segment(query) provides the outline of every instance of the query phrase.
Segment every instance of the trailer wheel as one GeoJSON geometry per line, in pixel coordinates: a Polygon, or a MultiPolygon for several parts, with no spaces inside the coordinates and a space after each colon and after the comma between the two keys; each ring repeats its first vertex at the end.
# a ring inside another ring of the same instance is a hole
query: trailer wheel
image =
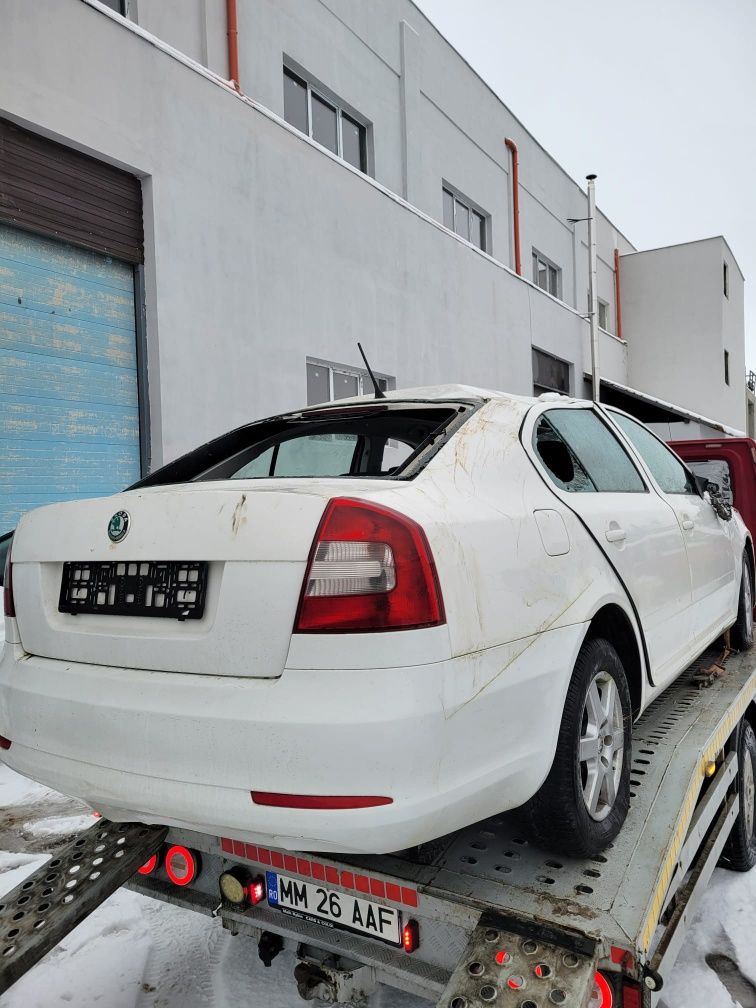
{"type": "Polygon", "coordinates": [[[737,619],[731,630],[731,640],[734,647],[739,651],[749,650],[753,645],[754,638],[753,619],[753,585],[750,564],[746,555],[744,554],[742,564],[742,574],[737,619]]]}
{"type": "Polygon", "coordinates": [[[618,654],[606,639],[596,638],[585,642],[578,656],[567,693],[554,761],[545,783],[522,811],[535,841],[545,848],[570,856],[585,857],[599,853],[617,836],[625,820],[629,807],[629,785],[631,762],[631,702],[625,673],[618,654]]]}
{"type": "Polygon", "coordinates": [[[739,771],[737,781],[740,810],[720,860],[721,866],[734,871],[746,872],[752,869],[756,863],[756,735],[751,725],[747,720],[743,720],[739,733],[738,746],[738,759],[739,771]]]}

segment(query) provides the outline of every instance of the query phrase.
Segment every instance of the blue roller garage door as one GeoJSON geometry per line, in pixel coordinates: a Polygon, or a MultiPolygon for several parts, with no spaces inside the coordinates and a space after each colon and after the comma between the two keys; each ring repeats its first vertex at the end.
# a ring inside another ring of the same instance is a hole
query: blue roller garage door
{"type": "Polygon", "coordinates": [[[13,528],[24,511],[51,502],[113,493],[140,478],[139,426],[133,266],[103,254],[81,249],[0,223],[0,534],[13,528]]]}

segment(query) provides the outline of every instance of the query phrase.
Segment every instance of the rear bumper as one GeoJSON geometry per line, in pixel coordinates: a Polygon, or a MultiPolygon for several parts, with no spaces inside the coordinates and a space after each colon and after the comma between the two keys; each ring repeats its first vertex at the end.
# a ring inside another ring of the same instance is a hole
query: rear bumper
{"type": "Polygon", "coordinates": [[[382,853],[424,842],[526,801],[543,782],[552,761],[567,684],[585,627],[576,625],[473,655],[425,665],[377,670],[287,670],[279,680],[259,680],[114,668],[33,657],[8,644],[0,661],[0,733],[13,741],[2,757],[15,770],[84,801],[112,819],[156,822],[293,850],[382,853]],[[392,805],[345,811],[296,810],[253,805],[250,790],[299,794],[391,796],[392,805]]]}

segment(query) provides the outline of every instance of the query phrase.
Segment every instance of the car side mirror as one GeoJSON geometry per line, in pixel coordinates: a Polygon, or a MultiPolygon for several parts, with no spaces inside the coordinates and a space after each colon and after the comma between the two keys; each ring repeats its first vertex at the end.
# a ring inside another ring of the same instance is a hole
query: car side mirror
{"type": "Polygon", "coordinates": [[[700,495],[703,497],[710,485],[708,478],[704,476],[694,473],[693,476],[695,483],[700,495]]]}
{"type": "Polygon", "coordinates": [[[731,520],[732,516],[732,507],[721,495],[720,488],[718,484],[708,481],[706,489],[705,497],[708,501],[719,518],[725,521],[731,520]]]}

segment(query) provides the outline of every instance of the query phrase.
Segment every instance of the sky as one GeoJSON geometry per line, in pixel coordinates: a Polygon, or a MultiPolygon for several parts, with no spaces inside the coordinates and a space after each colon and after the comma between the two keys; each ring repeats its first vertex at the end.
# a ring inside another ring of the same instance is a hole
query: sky
{"type": "Polygon", "coordinates": [[[723,234],[745,275],[746,367],[756,369],[756,0],[463,0],[415,0],[419,7],[566,171],[583,186],[586,173],[597,173],[597,204],[639,250],[723,234]]]}

